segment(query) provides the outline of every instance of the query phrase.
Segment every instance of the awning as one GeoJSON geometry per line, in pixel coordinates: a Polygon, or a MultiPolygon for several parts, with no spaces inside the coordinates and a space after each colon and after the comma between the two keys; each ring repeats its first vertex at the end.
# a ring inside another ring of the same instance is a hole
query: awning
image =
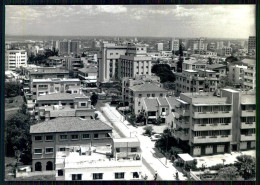
{"type": "Polygon", "coordinates": [[[188,104],[188,103],[180,99],[175,99],[178,101],[183,104],[188,104]]]}
{"type": "Polygon", "coordinates": [[[183,154],[178,154],[178,155],[182,160],[186,162],[188,161],[192,161],[195,159],[188,154],[189,153],[185,153],[183,154]]]}

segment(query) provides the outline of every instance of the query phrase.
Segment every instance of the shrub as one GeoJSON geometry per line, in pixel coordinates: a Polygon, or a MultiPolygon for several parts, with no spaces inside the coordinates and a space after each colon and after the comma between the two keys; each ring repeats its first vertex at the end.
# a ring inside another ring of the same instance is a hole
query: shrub
{"type": "Polygon", "coordinates": [[[146,134],[150,137],[152,134],[153,128],[151,126],[147,126],[143,129],[145,130],[144,134],[146,134]]]}

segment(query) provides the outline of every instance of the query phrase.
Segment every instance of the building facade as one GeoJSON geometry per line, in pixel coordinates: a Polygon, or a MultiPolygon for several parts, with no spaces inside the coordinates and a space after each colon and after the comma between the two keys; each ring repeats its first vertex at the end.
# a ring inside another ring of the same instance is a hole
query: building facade
{"type": "Polygon", "coordinates": [[[248,52],[249,56],[254,56],[256,53],[256,37],[254,36],[250,36],[248,40],[248,52]]]}
{"type": "Polygon", "coordinates": [[[10,70],[11,71],[15,71],[16,68],[25,67],[27,66],[27,52],[24,50],[6,50],[5,53],[5,69],[6,71],[10,70]]]}
{"type": "Polygon", "coordinates": [[[252,64],[248,64],[247,69],[244,69],[243,82],[244,88],[247,89],[255,89],[256,87],[256,65],[252,64]]]}

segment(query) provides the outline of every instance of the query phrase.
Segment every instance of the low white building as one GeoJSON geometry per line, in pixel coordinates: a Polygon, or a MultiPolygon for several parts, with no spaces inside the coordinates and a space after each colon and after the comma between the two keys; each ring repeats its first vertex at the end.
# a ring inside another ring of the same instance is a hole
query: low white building
{"type": "Polygon", "coordinates": [[[56,180],[141,180],[142,163],[142,159],[139,140],[136,138],[119,138],[117,139],[113,139],[112,148],[109,146],[102,146],[94,148],[90,146],[91,147],[80,147],[77,151],[69,152],[71,151],[57,152],[56,157],[56,180]]]}

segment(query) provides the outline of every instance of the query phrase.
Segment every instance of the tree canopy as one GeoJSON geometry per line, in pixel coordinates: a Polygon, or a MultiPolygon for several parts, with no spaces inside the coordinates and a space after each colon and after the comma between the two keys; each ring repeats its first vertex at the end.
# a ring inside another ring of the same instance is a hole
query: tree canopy
{"type": "Polygon", "coordinates": [[[175,76],[172,72],[169,65],[167,64],[157,64],[153,65],[152,69],[152,73],[155,73],[158,77],[159,75],[161,83],[168,82],[174,82],[175,80],[175,76]]]}
{"type": "Polygon", "coordinates": [[[91,100],[91,105],[95,106],[97,104],[98,100],[98,95],[94,92],[90,98],[91,100]]]}
{"type": "Polygon", "coordinates": [[[216,178],[216,179],[220,180],[229,181],[238,180],[239,178],[239,173],[237,168],[233,166],[231,166],[222,168],[218,171],[218,174],[216,178]]]}
{"type": "Polygon", "coordinates": [[[20,95],[22,87],[23,86],[19,83],[13,82],[5,82],[5,97],[9,98],[10,97],[14,97],[20,95]]]}
{"type": "Polygon", "coordinates": [[[242,156],[237,156],[237,161],[235,163],[235,168],[236,166],[238,170],[240,175],[246,180],[247,180],[251,178],[255,177],[256,169],[256,159],[251,156],[247,155],[240,155],[242,156]]]}

